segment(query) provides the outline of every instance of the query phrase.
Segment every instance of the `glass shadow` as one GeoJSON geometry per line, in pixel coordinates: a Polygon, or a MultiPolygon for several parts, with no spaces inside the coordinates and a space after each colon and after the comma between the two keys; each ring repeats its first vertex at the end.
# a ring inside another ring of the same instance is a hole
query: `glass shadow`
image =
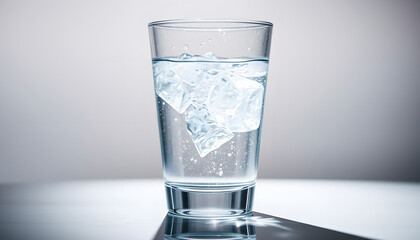
{"type": "Polygon", "coordinates": [[[293,221],[272,216],[256,212],[244,216],[223,218],[192,218],[168,213],[155,236],[154,240],[205,239],[289,239],[293,240],[316,239],[332,240],[341,239],[345,240],[350,239],[361,240],[366,238],[335,231],[293,221]]]}

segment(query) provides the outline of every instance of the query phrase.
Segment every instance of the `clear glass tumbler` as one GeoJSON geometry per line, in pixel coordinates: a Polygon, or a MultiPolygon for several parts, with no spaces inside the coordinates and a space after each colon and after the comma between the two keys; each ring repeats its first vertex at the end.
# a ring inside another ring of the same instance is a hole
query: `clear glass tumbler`
{"type": "Polygon", "coordinates": [[[199,216],[229,216],[249,213],[252,209],[254,188],[257,174],[260,140],[272,29],[272,23],[259,21],[209,20],[167,20],[149,23],[149,28],[161,146],[164,178],[166,187],[168,210],[176,214],[199,216]]]}

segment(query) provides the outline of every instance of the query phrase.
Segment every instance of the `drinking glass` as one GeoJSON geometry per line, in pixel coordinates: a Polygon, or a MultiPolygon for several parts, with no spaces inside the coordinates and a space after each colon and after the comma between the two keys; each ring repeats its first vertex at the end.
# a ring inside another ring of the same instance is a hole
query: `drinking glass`
{"type": "Polygon", "coordinates": [[[272,27],[272,23],[261,21],[210,20],[165,20],[149,23],[149,29],[155,90],[160,137],[164,179],[166,189],[168,209],[170,213],[192,216],[232,216],[250,213],[252,209],[258,162],[262,121],[264,105],[272,27]]]}

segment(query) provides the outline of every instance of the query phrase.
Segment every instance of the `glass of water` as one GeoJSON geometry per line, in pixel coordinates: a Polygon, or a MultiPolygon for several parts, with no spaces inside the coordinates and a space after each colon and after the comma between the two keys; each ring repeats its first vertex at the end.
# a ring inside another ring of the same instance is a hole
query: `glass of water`
{"type": "Polygon", "coordinates": [[[206,216],[211,217],[240,215],[248,213],[252,210],[253,196],[257,174],[260,140],[267,76],[272,27],[272,23],[259,21],[209,20],[167,20],[149,23],[149,28],[157,109],[162,153],[163,170],[166,189],[168,209],[172,213],[191,216],[206,216]]]}

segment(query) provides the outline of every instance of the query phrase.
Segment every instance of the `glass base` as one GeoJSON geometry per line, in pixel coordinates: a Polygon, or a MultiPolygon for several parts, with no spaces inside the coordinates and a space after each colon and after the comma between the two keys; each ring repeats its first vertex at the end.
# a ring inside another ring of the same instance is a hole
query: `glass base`
{"type": "MultiPolygon", "coordinates": [[[[256,235],[255,226],[252,224],[248,224],[246,218],[242,218],[242,215],[238,217],[206,218],[188,217],[167,213],[164,229],[164,239],[167,240],[171,239],[172,240],[176,239],[183,240],[204,239],[208,240],[212,239],[239,240],[251,239],[256,240],[256,235]]],[[[249,214],[249,218],[253,215],[249,214]]]]}
{"type": "Polygon", "coordinates": [[[187,216],[202,217],[222,217],[235,216],[247,214],[252,211],[254,190],[256,184],[242,186],[204,187],[189,187],[170,184],[166,183],[167,204],[169,212],[175,214],[187,216]]]}

